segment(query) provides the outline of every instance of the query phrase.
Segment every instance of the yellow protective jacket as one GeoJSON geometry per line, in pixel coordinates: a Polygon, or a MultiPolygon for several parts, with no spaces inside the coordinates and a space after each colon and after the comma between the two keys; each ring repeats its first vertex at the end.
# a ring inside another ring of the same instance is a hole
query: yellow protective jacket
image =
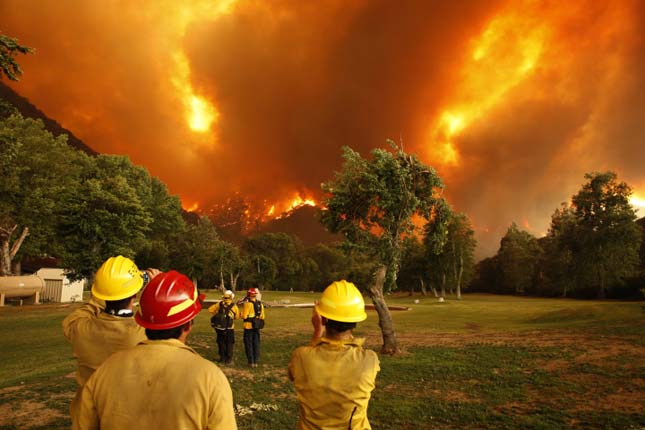
{"type": "Polygon", "coordinates": [[[82,394],[79,418],[80,429],[122,430],[127,429],[148,430],[171,429],[192,429],[237,430],[231,389],[227,378],[216,365],[198,355],[193,349],[176,339],[162,340],[148,340],[129,350],[119,352],[110,357],[93,375],[86,384],[82,394]]]}
{"type": "MultiPolygon", "coordinates": [[[[228,329],[234,329],[234,326],[232,324],[235,319],[239,319],[241,315],[238,306],[235,304],[233,304],[228,311],[228,315],[231,320],[231,327],[228,329]]],[[[218,313],[221,305],[223,302],[226,306],[230,306],[232,303],[232,299],[223,299],[223,300],[214,304],[208,308],[208,312],[214,314],[218,313]]]]}
{"type": "MultiPolygon", "coordinates": [[[[253,302],[257,301],[255,298],[251,298],[243,303],[241,314],[241,318],[244,319],[256,317],[253,302]]],[[[260,301],[261,311],[259,319],[265,319],[265,310],[264,306],[260,301]]],[[[243,329],[252,329],[252,323],[245,321],[243,325],[243,329]]]]}
{"type": "Polygon", "coordinates": [[[294,383],[300,407],[299,430],[344,430],[348,429],[357,430],[371,429],[367,416],[367,410],[371,393],[375,387],[376,376],[380,369],[379,360],[375,352],[361,347],[365,339],[357,339],[342,341],[331,340],[324,337],[311,342],[310,346],[299,347],[293,352],[289,365],[289,377],[294,383]]]}
{"type": "Polygon", "coordinates": [[[78,385],[76,395],[72,402],[70,410],[73,428],[76,428],[76,418],[78,414],[79,401],[83,386],[97,368],[110,356],[115,352],[130,348],[147,339],[143,328],[136,323],[133,317],[123,317],[111,315],[103,312],[104,302],[92,297],[89,302],[73,312],[64,319],[62,324],[64,336],[69,340],[72,345],[73,354],[78,363],[76,378],[78,385]]]}

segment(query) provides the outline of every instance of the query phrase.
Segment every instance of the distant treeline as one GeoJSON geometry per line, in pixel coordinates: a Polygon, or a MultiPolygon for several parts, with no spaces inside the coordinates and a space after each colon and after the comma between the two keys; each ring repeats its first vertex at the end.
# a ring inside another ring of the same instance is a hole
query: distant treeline
{"type": "Polygon", "coordinates": [[[585,175],[588,181],[572,199],[570,204],[564,204],[552,214],[551,224],[547,235],[539,239],[520,229],[515,224],[511,225],[502,240],[497,254],[478,263],[476,267],[476,274],[469,286],[469,291],[509,294],[587,298],[643,298],[645,291],[645,218],[637,220],[634,208],[629,203],[631,188],[626,184],[617,180],[616,173],[606,172],[585,175]]]}

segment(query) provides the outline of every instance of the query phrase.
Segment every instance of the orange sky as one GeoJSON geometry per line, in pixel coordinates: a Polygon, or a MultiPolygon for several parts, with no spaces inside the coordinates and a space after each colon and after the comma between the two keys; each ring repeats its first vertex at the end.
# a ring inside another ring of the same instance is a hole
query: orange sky
{"type": "Polygon", "coordinates": [[[36,48],[36,54],[19,58],[25,74],[15,89],[99,152],[126,154],[166,182],[172,192],[180,195],[186,207],[220,201],[237,192],[266,207],[297,197],[319,197],[319,185],[340,168],[340,147],[347,144],[365,155],[391,137],[439,171],[447,186],[446,194],[453,205],[471,217],[477,229],[481,256],[494,252],[504,231],[513,220],[536,235],[545,233],[553,210],[580,188],[586,172],[611,169],[635,188],[642,203],[645,198],[645,2],[637,0],[539,1],[315,1],[103,1],[3,0],[0,4],[0,31],[36,48]]]}

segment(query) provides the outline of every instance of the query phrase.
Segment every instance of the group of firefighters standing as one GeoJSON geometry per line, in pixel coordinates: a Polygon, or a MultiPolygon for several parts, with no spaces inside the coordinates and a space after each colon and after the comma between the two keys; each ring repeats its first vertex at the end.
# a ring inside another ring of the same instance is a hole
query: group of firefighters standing
{"type": "Polygon", "coordinates": [[[247,296],[237,304],[233,302],[234,294],[231,290],[226,290],[222,296],[222,300],[209,307],[208,311],[214,315],[211,319],[211,324],[216,332],[219,357],[219,362],[232,365],[235,339],[234,326],[234,320],[239,319],[243,320],[244,335],[243,339],[247,360],[250,367],[257,367],[260,356],[260,329],[264,327],[265,315],[264,306],[258,298],[259,291],[255,288],[250,288],[247,292],[247,296]],[[242,307],[241,312],[238,305],[242,307]]]}
{"type": "MultiPolygon", "coordinates": [[[[79,385],[70,410],[73,429],[237,429],[231,385],[218,366],[202,357],[186,344],[204,299],[190,279],[177,271],[160,272],[155,269],[140,271],[132,260],[119,256],[109,258],[96,273],[90,301],[67,316],[63,322],[63,334],[69,340],[78,363],[77,380],[79,385]],[[135,300],[139,293],[139,304],[135,311],[135,300]]],[[[367,416],[367,405],[380,367],[376,352],[362,348],[362,339],[355,339],[351,333],[357,323],[366,319],[364,301],[358,289],[349,282],[339,281],[331,284],[315,304],[312,319],[314,331],[311,344],[294,350],[288,369],[289,378],[293,381],[300,406],[298,429],[371,429],[367,416]]],[[[238,305],[233,303],[234,293],[226,290],[221,301],[208,309],[216,316],[224,306],[225,326],[216,327],[219,356],[222,363],[231,363],[234,340],[233,319],[244,320],[244,345],[249,366],[258,367],[260,334],[265,314],[256,289],[250,289],[245,300],[238,305]]]]}

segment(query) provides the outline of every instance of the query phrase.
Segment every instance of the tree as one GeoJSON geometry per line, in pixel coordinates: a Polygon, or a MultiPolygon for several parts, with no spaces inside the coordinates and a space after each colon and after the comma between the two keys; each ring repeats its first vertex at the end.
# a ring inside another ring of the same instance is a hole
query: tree
{"type": "Polygon", "coordinates": [[[419,285],[420,290],[424,296],[428,294],[425,282],[428,270],[428,262],[426,257],[425,248],[420,240],[416,237],[410,237],[405,239],[402,252],[401,267],[398,278],[401,284],[410,286],[410,295],[414,294],[415,285],[419,285]]]}
{"type": "Polygon", "coordinates": [[[63,194],[58,228],[61,236],[65,238],[64,246],[60,253],[64,266],[69,269],[73,278],[91,277],[105,259],[114,255],[122,255],[132,258],[147,245],[147,235],[150,231],[150,226],[153,220],[143,204],[137,182],[128,178],[130,171],[135,169],[126,158],[108,155],[100,155],[87,164],[78,187],[75,191],[66,190],[63,194]],[[110,168],[119,163],[123,167],[118,170],[110,168]]]}
{"type": "Polygon", "coordinates": [[[171,260],[174,268],[190,277],[195,283],[200,282],[206,282],[210,281],[214,282],[218,275],[219,266],[217,262],[224,244],[220,239],[213,225],[208,217],[202,215],[196,225],[188,225],[186,231],[178,236],[176,244],[171,250],[171,260]]]}
{"type": "Polygon", "coordinates": [[[520,293],[524,293],[531,289],[536,273],[537,264],[540,257],[541,249],[537,242],[537,239],[529,233],[518,228],[514,221],[506,232],[505,236],[501,239],[500,248],[497,255],[503,282],[503,292],[520,293]]]}
{"type": "Polygon", "coordinates": [[[551,218],[551,223],[547,235],[543,241],[544,252],[541,260],[538,278],[540,293],[544,295],[559,295],[566,298],[570,291],[575,289],[578,283],[573,257],[572,246],[575,241],[576,227],[577,222],[573,209],[568,205],[564,203],[555,211],[551,218]]]}
{"type": "Polygon", "coordinates": [[[324,201],[326,209],[321,212],[321,221],[330,232],[343,234],[345,241],[351,246],[371,256],[375,264],[374,281],[368,289],[378,314],[383,340],[382,353],[393,354],[399,351],[391,315],[384,298],[384,289],[391,290],[395,288],[401,257],[403,238],[415,231],[413,216],[430,219],[436,204],[440,200],[439,191],[443,186],[439,177],[433,169],[421,163],[415,156],[407,154],[390,142],[394,152],[378,149],[372,150],[372,160],[363,159],[358,153],[347,147],[343,148],[344,165],[341,172],[337,172],[334,179],[321,185],[327,195],[324,201]]]}
{"type": "Polygon", "coordinates": [[[88,156],[67,146],[65,134],[54,138],[44,127],[42,121],[23,118],[19,113],[0,120],[0,276],[15,274],[11,264],[20,261],[22,255],[39,255],[54,252],[66,238],[57,234],[57,215],[63,209],[62,197],[77,191],[83,166],[90,162],[88,156]]]}
{"type": "Polygon", "coordinates": [[[424,227],[424,242],[426,250],[426,257],[430,267],[430,279],[432,284],[437,284],[441,286],[441,296],[444,297],[446,286],[450,286],[451,294],[455,288],[457,299],[461,299],[461,290],[464,280],[468,281],[473,275],[474,263],[474,253],[476,242],[470,221],[465,214],[455,212],[446,204],[438,206],[437,216],[424,227]]]}
{"type": "Polygon", "coordinates": [[[18,54],[27,54],[33,52],[33,49],[19,44],[17,39],[4,35],[0,34],[0,72],[1,70],[0,77],[4,74],[10,80],[18,81],[22,71],[19,65],[15,60],[15,56],[18,54]]]}
{"type": "Polygon", "coordinates": [[[607,287],[622,280],[636,272],[639,264],[639,249],[641,244],[642,232],[636,222],[636,213],[628,201],[633,189],[624,182],[619,182],[614,172],[594,173],[585,174],[587,181],[572,199],[573,212],[576,220],[571,246],[572,256],[578,279],[588,282],[597,289],[597,298],[604,298],[607,287]]]}
{"type": "Polygon", "coordinates": [[[301,274],[303,269],[302,252],[302,246],[296,237],[290,235],[285,233],[264,233],[247,239],[244,243],[242,247],[243,252],[248,256],[251,265],[251,269],[255,269],[257,280],[263,279],[261,285],[265,288],[274,288],[282,290],[297,289],[301,274]],[[275,268],[275,277],[270,281],[269,277],[262,276],[262,267],[258,266],[258,257],[263,257],[263,260],[267,266],[265,269],[275,268]],[[273,264],[269,263],[266,259],[270,260],[273,264]]]}

